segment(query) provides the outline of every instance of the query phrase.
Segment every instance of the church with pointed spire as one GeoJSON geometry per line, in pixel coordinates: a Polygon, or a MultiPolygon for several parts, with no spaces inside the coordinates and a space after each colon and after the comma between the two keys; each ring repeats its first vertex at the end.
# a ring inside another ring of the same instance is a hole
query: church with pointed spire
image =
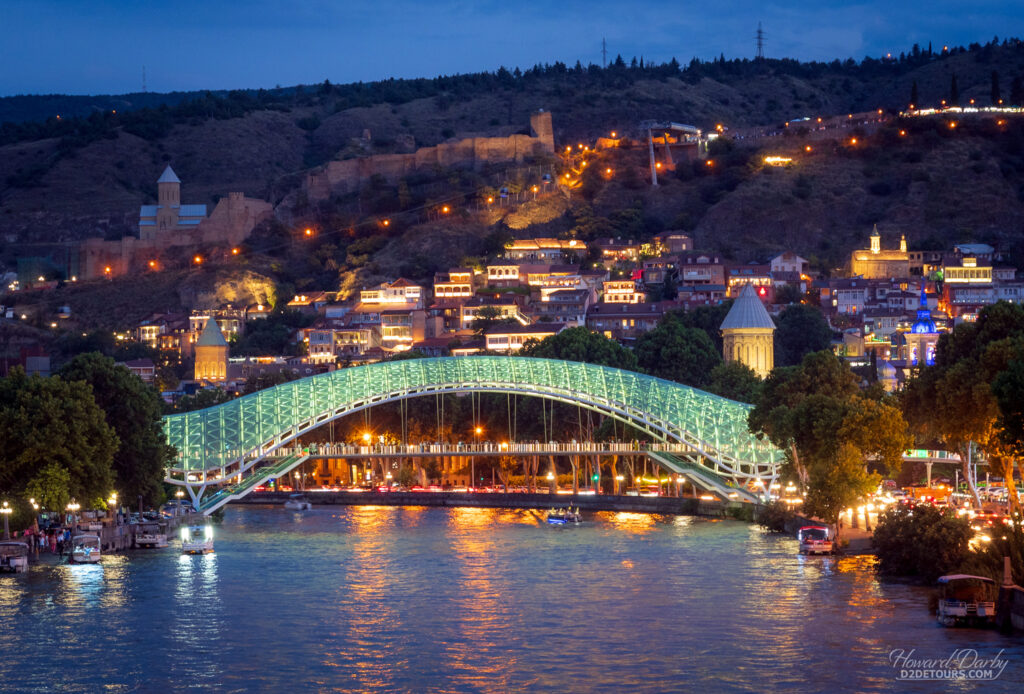
{"type": "Polygon", "coordinates": [[[168,164],[157,181],[158,195],[157,205],[142,205],[140,209],[139,226],[139,240],[154,240],[170,232],[196,229],[207,216],[207,206],[203,204],[181,204],[180,188],[182,182],[168,164]]]}
{"type": "Polygon", "coordinates": [[[851,256],[851,276],[858,276],[868,279],[878,279],[905,278],[910,277],[910,262],[905,235],[901,235],[899,250],[882,250],[881,236],[875,224],[870,239],[870,247],[866,249],[854,250],[851,256]]]}
{"type": "Polygon", "coordinates": [[[741,362],[752,370],[761,378],[765,378],[774,367],[774,337],[775,325],[759,297],[753,285],[748,283],[743,288],[720,327],[723,338],[723,357],[726,362],[741,362]]]}

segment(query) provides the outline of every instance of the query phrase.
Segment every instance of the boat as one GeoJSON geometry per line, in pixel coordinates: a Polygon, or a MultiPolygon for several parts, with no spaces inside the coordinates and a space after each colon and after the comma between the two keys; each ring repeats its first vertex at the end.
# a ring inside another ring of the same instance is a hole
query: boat
{"type": "Polygon", "coordinates": [[[293,494],[284,502],[284,507],[289,510],[299,511],[312,510],[312,503],[302,494],[293,494]]]}
{"type": "Polygon", "coordinates": [[[829,531],[827,527],[817,526],[805,526],[799,529],[797,536],[799,543],[799,553],[808,555],[819,554],[832,554],[834,549],[833,542],[829,536],[829,531]]]}
{"type": "Polygon", "coordinates": [[[30,549],[26,543],[14,541],[4,541],[0,543],[0,572],[5,572],[18,573],[27,571],[29,554],[30,549]]]}
{"type": "Polygon", "coordinates": [[[73,548],[70,557],[70,562],[78,564],[92,564],[99,563],[101,556],[101,544],[99,536],[95,535],[84,534],[73,537],[73,548]]]}
{"type": "Polygon", "coordinates": [[[960,624],[991,624],[995,622],[996,605],[995,598],[997,590],[995,581],[986,577],[963,574],[944,575],[938,579],[940,596],[938,601],[937,618],[940,624],[950,627],[960,624]]]}
{"type": "Polygon", "coordinates": [[[195,524],[181,528],[182,549],[183,553],[190,554],[203,554],[214,552],[213,539],[213,530],[212,525],[206,524],[195,524]]]}
{"type": "Polygon", "coordinates": [[[547,523],[554,525],[578,524],[582,521],[582,517],[578,508],[574,511],[571,507],[557,510],[553,509],[549,510],[547,514],[547,523]]]}
{"type": "Polygon", "coordinates": [[[136,532],[135,543],[138,548],[164,548],[168,546],[168,542],[166,533],[162,532],[159,524],[155,523],[146,523],[139,526],[136,532]]]}

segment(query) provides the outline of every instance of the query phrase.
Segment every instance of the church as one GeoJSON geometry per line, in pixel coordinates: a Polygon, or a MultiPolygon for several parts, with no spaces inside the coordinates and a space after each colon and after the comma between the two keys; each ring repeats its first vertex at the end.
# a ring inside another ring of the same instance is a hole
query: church
{"type": "Polygon", "coordinates": [[[855,250],[851,256],[851,270],[850,275],[854,277],[859,276],[865,279],[878,279],[905,278],[910,276],[910,266],[908,250],[905,236],[901,236],[899,250],[882,250],[880,234],[876,224],[870,237],[870,249],[855,250]]]}
{"type": "Polygon", "coordinates": [[[139,226],[139,240],[153,240],[169,232],[195,229],[207,216],[207,206],[203,204],[190,204],[182,205],[180,201],[180,192],[181,182],[169,164],[157,181],[158,195],[158,205],[142,205],[140,209],[139,226]]]}

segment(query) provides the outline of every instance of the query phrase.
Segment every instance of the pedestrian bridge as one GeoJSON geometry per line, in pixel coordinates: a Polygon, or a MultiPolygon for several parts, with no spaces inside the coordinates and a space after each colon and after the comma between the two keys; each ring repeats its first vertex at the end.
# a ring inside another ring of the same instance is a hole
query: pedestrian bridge
{"type": "MultiPolygon", "coordinates": [[[[197,505],[208,487],[217,487],[219,497],[238,496],[226,488],[232,486],[243,494],[256,485],[252,473],[269,469],[263,462],[303,434],[333,420],[376,405],[419,396],[452,393],[506,393],[537,397],[583,407],[620,420],[648,433],[656,441],[685,444],[686,453],[674,452],[673,457],[741,485],[755,480],[764,486],[777,477],[783,453],[748,432],[747,415],[751,406],[725,399],[684,385],[625,370],[576,362],[503,356],[477,356],[394,361],[349,368],[286,383],[203,410],[164,417],[166,439],[179,453],[166,475],[166,482],[185,487],[197,505]]],[[[274,463],[275,475],[305,459],[293,456],[288,464],[274,463]]]]}

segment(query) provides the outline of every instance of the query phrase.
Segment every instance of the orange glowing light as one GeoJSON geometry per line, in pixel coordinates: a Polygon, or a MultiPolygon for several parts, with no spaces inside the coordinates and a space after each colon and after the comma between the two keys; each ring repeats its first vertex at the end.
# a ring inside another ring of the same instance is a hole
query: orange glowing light
{"type": "Polygon", "coordinates": [[[906,136],[906,132],[905,130],[901,130],[900,129],[899,134],[901,137],[906,136]]]}
{"type": "Polygon", "coordinates": [[[567,173],[563,176],[567,179],[569,179],[571,174],[567,173]]]}
{"type": "Polygon", "coordinates": [[[155,268],[156,266],[156,262],[155,260],[151,260],[148,262],[148,266],[151,268],[155,268]]]}
{"type": "Polygon", "coordinates": [[[911,110],[915,109],[915,104],[912,103],[908,105],[911,110]]]}
{"type": "Polygon", "coordinates": [[[957,122],[955,121],[951,121],[949,124],[950,129],[955,129],[957,126],[957,122]]]}
{"type": "Polygon", "coordinates": [[[494,200],[495,199],[491,196],[490,195],[487,199],[487,203],[490,204],[492,204],[494,200]]]}
{"type": "Polygon", "coordinates": [[[240,253],[240,249],[236,247],[231,249],[231,254],[233,255],[237,255],[240,253]]]}
{"type": "Polygon", "coordinates": [[[706,166],[711,167],[715,164],[714,163],[713,160],[709,159],[707,160],[706,161],[706,166]]]}
{"type": "Polygon", "coordinates": [[[817,122],[820,123],[822,122],[822,118],[821,117],[817,117],[817,122]]]}
{"type": "Polygon", "coordinates": [[[390,225],[390,220],[386,219],[382,221],[382,225],[386,227],[390,225]]]}
{"type": "Polygon", "coordinates": [[[849,114],[848,117],[850,119],[852,119],[853,115],[851,114],[849,114]]]}
{"type": "Polygon", "coordinates": [[[858,141],[857,142],[857,138],[852,138],[850,142],[851,145],[856,145],[858,141]]]}
{"type": "Polygon", "coordinates": [[[611,133],[611,137],[614,138],[618,137],[617,136],[617,132],[616,131],[612,131],[611,133]]]}
{"type": "Polygon", "coordinates": [[[110,266],[106,266],[104,269],[104,273],[106,274],[110,274],[111,272],[112,271],[110,266]]]}
{"type": "Polygon", "coordinates": [[[606,175],[611,175],[612,171],[612,169],[607,167],[605,171],[606,175]]]}
{"type": "Polygon", "coordinates": [[[534,193],[538,192],[539,189],[538,188],[535,184],[531,189],[534,193]]]}
{"type": "Polygon", "coordinates": [[[312,236],[313,232],[311,228],[307,228],[304,230],[304,234],[307,236],[312,236]]]}
{"type": "Polygon", "coordinates": [[[202,263],[203,259],[200,255],[196,255],[195,257],[194,255],[193,262],[198,265],[202,263]]]}
{"type": "Polygon", "coordinates": [[[805,146],[805,152],[810,152],[812,151],[812,147],[809,145],[805,146]]]}
{"type": "Polygon", "coordinates": [[[880,115],[884,114],[883,113],[883,109],[881,109],[881,108],[877,110],[877,113],[880,115]]]}
{"type": "Polygon", "coordinates": [[[442,207],[442,211],[444,214],[448,214],[450,211],[450,209],[447,205],[442,207]]]}
{"type": "Polygon", "coordinates": [[[657,162],[656,165],[656,169],[661,169],[662,167],[662,166],[661,162],[657,162]]]}
{"type": "Polygon", "coordinates": [[[974,98],[970,99],[969,103],[973,105],[975,102],[974,98]]]}
{"type": "Polygon", "coordinates": [[[566,147],[566,152],[569,153],[572,151],[571,145],[566,147]]]}

